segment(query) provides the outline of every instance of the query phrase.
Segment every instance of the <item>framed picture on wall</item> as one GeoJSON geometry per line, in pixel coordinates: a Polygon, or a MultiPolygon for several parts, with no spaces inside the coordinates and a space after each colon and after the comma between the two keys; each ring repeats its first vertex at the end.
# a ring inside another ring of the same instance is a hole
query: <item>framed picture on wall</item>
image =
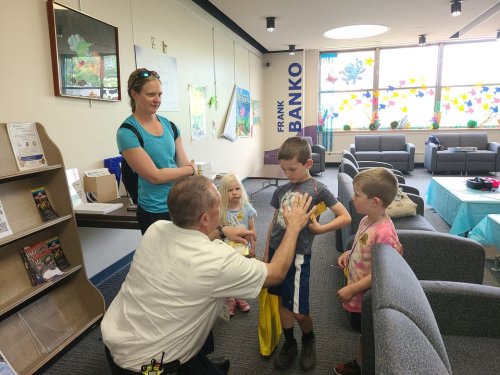
{"type": "Polygon", "coordinates": [[[89,99],[116,101],[121,101],[119,65],[118,38],[118,29],[113,26],[51,0],[47,0],[47,6],[50,44],[52,61],[53,79],[55,95],[89,99]]]}

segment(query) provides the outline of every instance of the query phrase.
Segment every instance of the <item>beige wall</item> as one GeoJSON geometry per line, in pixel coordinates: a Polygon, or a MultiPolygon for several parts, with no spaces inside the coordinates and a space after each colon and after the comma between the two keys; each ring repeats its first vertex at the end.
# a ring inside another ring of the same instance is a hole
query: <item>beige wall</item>
{"type": "Polygon", "coordinates": [[[177,59],[180,108],[179,112],[160,112],[180,126],[183,141],[189,157],[201,161],[211,160],[213,171],[233,171],[245,177],[257,167],[262,159],[261,141],[262,135],[260,127],[255,127],[252,138],[240,138],[233,142],[212,135],[212,122],[217,134],[223,125],[234,84],[251,91],[252,99],[263,100],[263,67],[261,54],[189,0],[58,0],[63,4],[118,27],[122,93],[122,102],[91,101],[86,99],[55,97],[53,93],[52,76],[46,7],[45,0],[25,0],[11,1],[1,0],[2,18],[0,25],[2,88],[0,92],[1,122],[41,122],[46,128],[49,135],[62,151],[66,167],[76,167],[81,171],[102,166],[102,159],[118,155],[115,140],[115,133],[122,120],[130,114],[126,89],[126,82],[131,71],[135,70],[134,44],[147,48],[151,48],[151,36],[156,37],[158,52],[164,40],[168,46],[167,54],[177,59]],[[219,102],[217,108],[207,109],[207,138],[199,141],[190,141],[188,93],[188,85],[206,86],[208,97],[217,94],[219,102]]]}

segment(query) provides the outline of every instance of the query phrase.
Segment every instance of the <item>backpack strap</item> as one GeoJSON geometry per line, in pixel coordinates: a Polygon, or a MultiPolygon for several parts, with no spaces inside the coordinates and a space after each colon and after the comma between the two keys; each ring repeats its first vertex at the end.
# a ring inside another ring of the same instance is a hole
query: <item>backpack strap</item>
{"type": "MultiPolygon", "coordinates": [[[[122,123],[120,127],[118,128],[125,128],[130,130],[135,134],[138,139],[141,146],[142,147],[144,147],[144,142],[142,137],[136,128],[132,125],[128,123],[122,123]]],[[[178,138],[179,134],[177,127],[174,122],[169,121],[170,124],[174,135],[174,141],[178,138]]]]}
{"type": "Polygon", "coordinates": [[[125,128],[130,130],[135,134],[138,139],[139,143],[140,143],[141,147],[144,147],[144,142],[142,137],[136,128],[132,125],[128,123],[122,123],[122,125],[118,128],[125,128]]]}

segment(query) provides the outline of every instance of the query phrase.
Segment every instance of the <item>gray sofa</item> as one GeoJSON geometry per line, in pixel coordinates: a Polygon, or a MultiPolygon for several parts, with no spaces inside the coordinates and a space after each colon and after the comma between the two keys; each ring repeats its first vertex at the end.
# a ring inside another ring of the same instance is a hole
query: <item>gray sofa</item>
{"type": "Polygon", "coordinates": [[[480,172],[495,172],[500,171],[500,144],[496,142],[488,142],[487,133],[480,133],[473,132],[469,133],[437,133],[431,135],[437,137],[441,145],[441,150],[435,143],[428,143],[425,145],[424,166],[430,173],[439,172],[453,172],[457,173],[480,172]],[[448,149],[451,147],[477,147],[477,151],[473,152],[454,152],[448,149]]]}
{"type": "Polygon", "coordinates": [[[377,245],[374,249],[374,261],[372,267],[372,286],[370,298],[363,301],[362,322],[363,374],[405,375],[432,374],[498,374],[498,365],[495,360],[500,357],[500,320],[498,316],[500,309],[500,288],[481,285],[446,281],[419,281],[406,261],[393,249],[386,245],[377,245]],[[367,342],[364,337],[368,319],[372,317],[373,329],[373,342],[367,342]],[[366,362],[374,359],[374,367],[366,362]],[[373,357],[365,355],[374,351],[373,357]]]}
{"type": "Polygon", "coordinates": [[[399,134],[384,134],[382,135],[361,135],[355,136],[355,143],[350,145],[350,151],[358,161],[376,161],[388,163],[395,169],[405,173],[410,172],[414,170],[414,164],[415,146],[411,143],[407,143],[405,135],[399,134]]]}
{"type": "MultiPolygon", "coordinates": [[[[359,224],[364,215],[361,215],[356,212],[352,199],[354,192],[352,183],[352,179],[347,173],[338,173],[338,199],[346,208],[350,214],[352,219],[351,224],[344,227],[340,230],[336,231],[336,249],[341,252],[348,249],[359,226],[359,224]]],[[[413,194],[407,193],[410,199],[417,203],[417,215],[410,217],[394,218],[393,220],[396,230],[409,229],[435,232],[435,230],[429,222],[424,217],[424,201],[420,196],[413,194]]]]}

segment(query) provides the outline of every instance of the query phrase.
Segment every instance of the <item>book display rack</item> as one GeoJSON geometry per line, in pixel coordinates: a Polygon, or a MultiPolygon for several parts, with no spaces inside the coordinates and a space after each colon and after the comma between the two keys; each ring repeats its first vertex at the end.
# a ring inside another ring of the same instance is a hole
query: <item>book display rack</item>
{"type": "Polygon", "coordinates": [[[48,136],[43,126],[37,122],[36,127],[46,161],[46,165],[26,170],[19,169],[7,130],[7,124],[0,122],[0,199],[5,217],[12,233],[0,237],[0,351],[18,374],[32,374],[40,368],[73,341],[101,319],[105,310],[103,297],[87,278],[85,271],[81,247],[67,183],[64,165],[60,151],[48,136]],[[57,236],[69,264],[63,275],[40,284],[33,286],[21,255],[21,249],[57,236]],[[43,221],[32,195],[32,188],[43,186],[50,202],[58,216],[43,221]]]}

